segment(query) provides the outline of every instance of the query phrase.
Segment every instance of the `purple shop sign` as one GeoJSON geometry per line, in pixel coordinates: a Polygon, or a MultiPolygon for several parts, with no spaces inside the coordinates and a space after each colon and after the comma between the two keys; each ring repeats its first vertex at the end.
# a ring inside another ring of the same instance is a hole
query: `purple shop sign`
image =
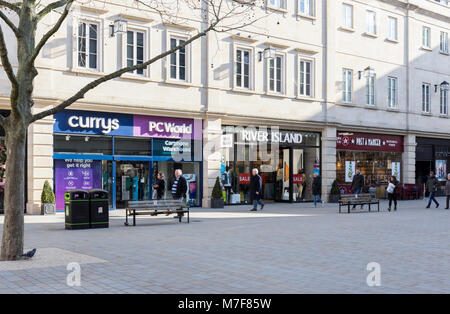
{"type": "Polygon", "coordinates": [[[194,119],[174,118],[168,117],[148,116],[134,115],[134,136],[144,137],[161,138],[184,139],[202,140],[202,119],[194,119]]]}
{"type": "Polygon", "coordinates": [[[64,196],[66,191],[78,189],[85,190],[98,189],[102,188],[102,161],[97,160],[64,159],[66,160],[55,160],[55,187],[56,209],[60,211],[64,210],[64,204],[65,200],[64,196]]]}

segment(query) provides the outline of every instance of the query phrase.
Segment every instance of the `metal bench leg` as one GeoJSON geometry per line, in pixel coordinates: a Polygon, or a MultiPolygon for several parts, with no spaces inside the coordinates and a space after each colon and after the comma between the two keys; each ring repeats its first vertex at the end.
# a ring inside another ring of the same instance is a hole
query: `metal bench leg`
{"type": "Polygon", "coordinates": [[[350,204],[348,204],[348,213],[350,213],[350,204]]]}
{"type": "Polygon", "coordinates": [[[378,205],[378,212],[380,212],[380,208],[379,201],[377,205],[378,205]]]}
{"type": "Polygon", "coordinates": [[[339,204],[339,213],[341,213],[341,204],[339,204]]]}
{"type": "Polygon", "coordinates": [[[129,225],[128,218],[128,210],[126,210],[126,218],[125,225],[128,226],[129,225]]]}
{"type": "Polygon", "coordinates": [[[369,202],[369,212],[371,212],[371,204],[369,202]]]}
{"type": "Polygon", "coordinates": [[[190,223],[190,213],[188,210],[187,215],[187,222],[190,223]]]}
{"type": "Polygon", "coordinates": [[[133,226],[136,226],[136,212],[134,209],[133,214],[133,226]]]}

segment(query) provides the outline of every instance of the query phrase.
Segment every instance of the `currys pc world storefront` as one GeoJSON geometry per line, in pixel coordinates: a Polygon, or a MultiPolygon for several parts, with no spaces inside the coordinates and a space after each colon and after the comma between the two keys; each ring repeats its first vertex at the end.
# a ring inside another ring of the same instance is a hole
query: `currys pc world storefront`
{"type": "Polygon", "coordinates": [[[78,189],[103,189],[109,192],[110,209],[123,208],[128,200],[153,200],[153,184],[157,173],[164,173],[166,183],[165,198],[171,198],[170,188],[174,180],[174,169],[181,169],[188,184],[186,198],[189,206],[201,206],[202,152],[202,119],[197,119],[127,114],[73,110],[67,110],[55,115],[54,134],[54,181],[57,210],[64,210],[64,194],[67,190],[78,189]]]}

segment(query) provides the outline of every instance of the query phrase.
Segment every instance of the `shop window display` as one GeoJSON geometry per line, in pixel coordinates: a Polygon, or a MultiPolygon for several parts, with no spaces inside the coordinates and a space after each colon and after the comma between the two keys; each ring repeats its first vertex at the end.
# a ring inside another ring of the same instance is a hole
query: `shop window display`
{"type": "Polygon", "coordinates": [[[273,129],[267,130],[263,128],[224,127],[223,141],[229,143],[222,146],[221,181],[226,205],[239,204],[250,204],[250,187],[251,169],[257,168],[263,180],[263,199],[267,201],[279,201],[296,202],[312,200],[311,186],[313,173],[316,172],[320,173],[320,135],[312,132],[288,131],[273,129]]]}
{"type": "Polygon", "coordinates": [[[358,168],[361,170],[361,174],[365,177],[365,182],[366,186],[376,186],[382,184],[387,184],[389,177],[396,174],[397,179],[401,182],[401,175],[400,168],[397,163],[401,164],[402,158],[402,154],[393,152],[373,152],[351,151],[337,151],[337,179],[339,184],[350,184],[355,170],[358,168]]]}

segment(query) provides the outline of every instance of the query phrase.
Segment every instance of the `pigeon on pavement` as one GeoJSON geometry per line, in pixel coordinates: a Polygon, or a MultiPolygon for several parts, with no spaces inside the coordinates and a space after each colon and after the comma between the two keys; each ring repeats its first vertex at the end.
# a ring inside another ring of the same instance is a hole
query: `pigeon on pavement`
{"type": "Polygon", "coordinates": [[[35,247],[33,250],[29,251],[21,256],[24,257],[27,259],[31,259],[35,254],[37,250],[35,247]]]}

